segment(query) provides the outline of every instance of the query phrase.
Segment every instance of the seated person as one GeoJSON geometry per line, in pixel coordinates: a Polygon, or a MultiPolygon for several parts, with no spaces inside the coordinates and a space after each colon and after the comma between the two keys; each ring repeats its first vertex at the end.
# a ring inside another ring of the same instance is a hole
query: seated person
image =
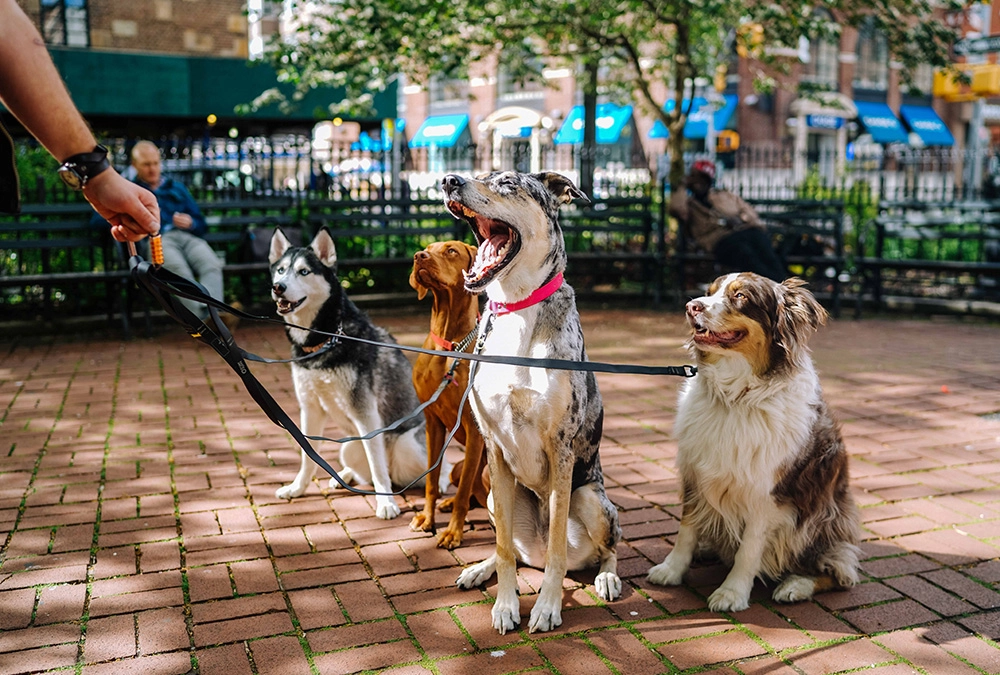
{"type": "Polygon", "coordinates": [[[671,197],[670,212],[695,242],[706,251],[712,253],[718,262],[736,271],[750,271],[780,282],[787,277],[785,266],[775,252],[764,226],[755,210],[739,196],[726,190],[714,189],[716,166],[710,161],[702,159],[694,162],[685,181],[687,189],[675,191],[671,197]]]}
{"type": "MultiPolygon", "coordinates": [[[[159,205],[161,220],[161,231],[165,268],[183,277],[196,280],[204,286],[211,297],[223,300],[223,264],[203,236],[207,231],[207,225],[204,217],[192,196],[185,186],[172,178],[162,176],[162,165],[160,152],[156,145],[149,141],[138,141],[132,151],[132,165],[136,172],[135,183],[153,192],[159,205]]],[[[182,297],[181,302],[194,314],[203,319],[208,318],[208,306],[182,297]]],[[[229,328],[235,327],[238,317],[228,313],[219,313],[229,328]]]]}

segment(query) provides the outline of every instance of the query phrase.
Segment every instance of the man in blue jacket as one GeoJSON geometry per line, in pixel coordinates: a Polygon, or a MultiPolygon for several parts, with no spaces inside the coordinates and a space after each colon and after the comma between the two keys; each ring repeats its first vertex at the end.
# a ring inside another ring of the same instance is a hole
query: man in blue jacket
{"type": "MultiPolygon", "coordinates": [[[[139,141],[132,149],[132,164],[136,172],[135,183],[153,192],[159,205],[161,221],[160,231],[162,238],[165,267],[176,274],[200,282],[213,298],[223,300],[223,283],[222,262],[203,236],[207,231],[207,225],[204,217],[187,188],[181,183],[169,177],[162,177],[161,155],[157,146],[149,141],[139,141]]],[[[183,303],[195,314],[204,319],[208,316],[207,305],[182,298],[183,303]]],[[[220,315],[229,325],[235,318],[232,314],[224,313],[220,315]]]]}

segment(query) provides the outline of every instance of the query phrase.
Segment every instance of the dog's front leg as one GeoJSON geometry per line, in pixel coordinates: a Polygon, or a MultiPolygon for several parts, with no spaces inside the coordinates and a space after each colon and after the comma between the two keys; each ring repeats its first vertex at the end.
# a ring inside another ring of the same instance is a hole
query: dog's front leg
{"type": "MultiPolygon", "coordinates": [[[[425,502],[423,510],[414,515],[410,523],[410,529],[414,531],[434,531],[434,514],[436,502],[440,495],[439,481],[441,473],[441,464],[436,462],[443,450],[442,446],[446,435],[444,425],[436,418],[428,415],[426,421],[426,439],[428,468],[433,467],[425,482],[425,502]]],[[[461,541],[461,530],[457,538],[461,541]]]]}
{"type": "MultiPolygon", "coordinates": [[[[370,439],[362,441],[369,472],[364,472],[361,467],[353,467],[354,475],[365,479],[367,473],[376,492],[376,516],[381,519],[392,519],[398,516],[401,511],[392,494],[392,487],[384,435],[380,434],[370,439]]],[[[351,421],[354,425],[359,437],[381,427],[376,401],[372,400],[367,403],[367,407],[351,417],[351,421]]]]}
{"type": "Polygon", "coordinates": [[[683,576],[689,568],[698,543],[698,530],[682,517],[674,547],[666,557],[663,562],[651,568],[647,574],[647,578],[651,583],[659,585],[677,585],[681,584],[683,576]]]}
{"type": "Polygon", "coordinates": [[[444,548],[451,549],[455,548],[461,544],[466,520],[470,506],[470,502],[475,482],[482,474],[484,456],[483,451],[484,443],[481,436],[474,427],[474,421],[470,421],[466,426],[466,436],[465,459],[456,494],[452,500],[452,511],[448,526],[438,537],[438,546],[444,548]]]}
{"type": "Polygon", "coordinates": [[[736,553],[733,567],[721,586],[708,597],[709,608],[713,611],[740,611],[748,608],[750,594],[755,579],[760,569],[760,562],[767,543],[768,518],[752,519],[745,524],[740,545],[736,553]]]}
{"type": "Polygon", "coordinates": [[[513,530],[516,490],[514,477],[498,448],[490,444],[489,461],[494,511],[494,523],[496,531],[496,544],[495,565],[498,584],[497,595],[492,612],[493,625],[502,635],[520,625],[520,610],[516,572],[516,557],[513,536],[513,530]]]}
{"type": "Polygon", "coordinates": [[[390,479],[385,444],[381,436],[377,436],[364,442],[365,451],[372,474],[372,482],[376,492],[376,516],[381,519],[394,519],[402,512],[395,500],[390,479]]]}
{"type": "MultiPolygon", "coordinates": [[[[289,499],[301,496],[306,491],[318,467],[303,450],[301,456],[300,468],[295,478],[290,484],[281,487],[275,492],[277,499],[289,499]]],[[[301,429],[306,436],[321,436],[324,430],[327,414],[313,398],[308,396],[298,398],[301,402],[300,423],[301,429]]]]}
{"type": "Polygon", "coordinates": [[[567,525],[569,516],[572,478],[572,466],[569,462],[563,463],[552,462],[548,500],[549,504],[549,526],[546,562],[542,584],[538,597],[531,611],[529,623],[529,632],[548,631],[562,624],[561,614],[563,583],[566,575],[568,538],[567,525]]]}

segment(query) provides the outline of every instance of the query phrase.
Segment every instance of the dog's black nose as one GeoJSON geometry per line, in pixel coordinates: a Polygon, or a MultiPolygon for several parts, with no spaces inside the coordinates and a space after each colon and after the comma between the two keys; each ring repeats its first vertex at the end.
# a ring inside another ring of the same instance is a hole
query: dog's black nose
{"type": "Polygon", "coordinates": [[[286,286],[281,283],[276,283],[272,285],[272,290],[276,296],[281,296],[286,290],[286,286]]]}
{"type": "Polygon", "coordinates": [[[458,188],[465,184],[465,180],[459,176],[454,174],[448,174],[442,178],[442,187],[446,189],[451,188],[458,188]]]}
{"type": "Polygon", "coordinates": [[[705,309],[704,303],[699,300],[691,300],[686,305],[686,310],[689,315],[694,315],[702,313],[705,309]]]}

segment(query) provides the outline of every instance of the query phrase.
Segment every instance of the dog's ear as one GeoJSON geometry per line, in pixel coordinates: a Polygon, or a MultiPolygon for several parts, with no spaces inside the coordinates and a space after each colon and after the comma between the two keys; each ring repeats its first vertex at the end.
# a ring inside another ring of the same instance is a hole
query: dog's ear
{"type": "Polygon", "coordinates": [[[414,267],[409,277],[409,283],[411,287],[417,291],[418,301],[424,299],[429,289],[425,285],[421,284],[416,275],[416,268],[414,267]]]}
{"type": "Polygon", "coordinates": [[[828,313],[805,287],[806,282],[796,277],[791,277],[780,284],[779,289],[776,329],[779,343],[790,353],[805,343],[809,335],[827,322],[828,313]]]}
{"type": "Polygon", "coordinates": [[[327,227],[322,227],[310,243],[310,247],[325,266],[335,268],[337,263],[337,255],[334,241],[327,227]]]}
{"type": "Polygon", "coordinates": [[[569,203],[575,200],[581,200],[588,204],[592,201],[581,190],[580,191],[570,179],[560,174],[553,172],[544,172],[535,175],[560,204],[569,203]]]}
{"type": "Polygon", "coordinates": [[[280,228],[275,228],[271,239],[268,257],[269,263],[273,264],[291,247],[291,243],[280,228]]]}

